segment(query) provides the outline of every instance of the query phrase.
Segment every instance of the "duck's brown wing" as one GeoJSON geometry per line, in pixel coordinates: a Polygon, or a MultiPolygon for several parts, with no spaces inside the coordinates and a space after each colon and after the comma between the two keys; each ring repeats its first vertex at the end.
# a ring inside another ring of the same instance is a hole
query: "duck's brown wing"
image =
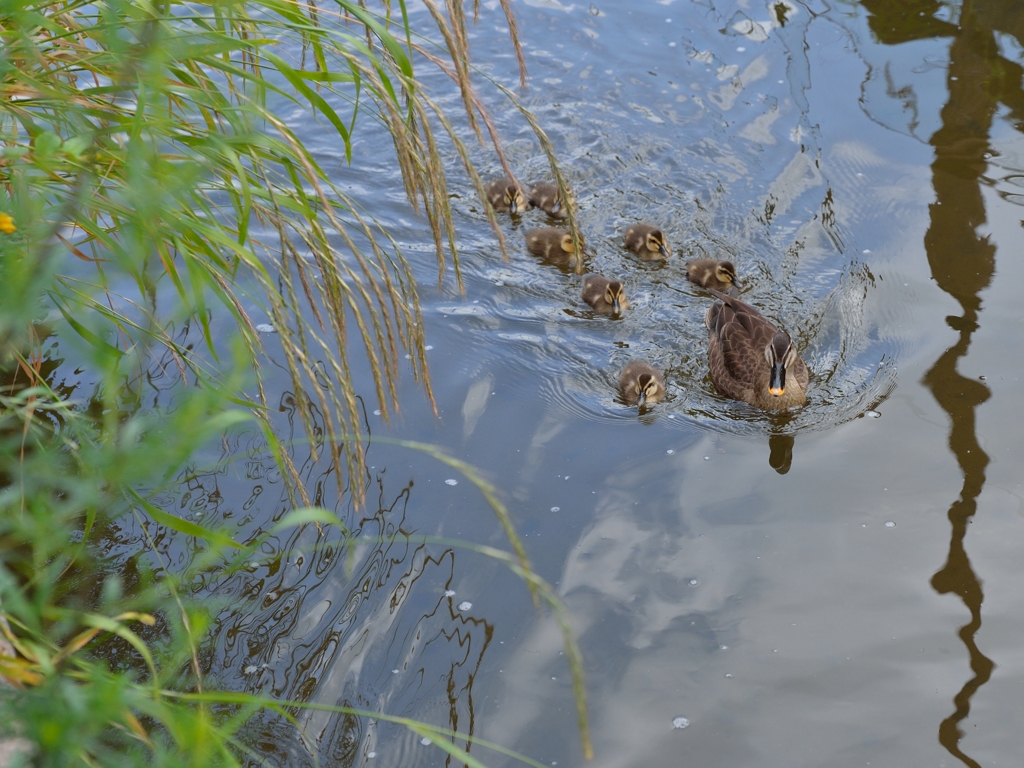
{"type": "Polygon", "coordinates": [[[714,332],[709,331],[708,353],[709,371],[712,381],[716,388],[722,395],[734,399],[744,399],[744,393],[746,389],[742,383],[734,378],[726,366],[722,349],[718,339],[714,332]]]}
{"type": "Polygon", "coordinates": [[[721,299],[721,303],[716,302],[709,311],[706,320],[709,331],[709,363],[712,369],[712,379],[720,391],[728,396],[749,401],[754,391],[766,385],[770,371],[763,352],[778,330],[753,307],[735,298],[711,288],[711,293],[721,299]]]}
{"type": "Polygon", "coordinates": [[[798,356],[796,361],[793,365],[793,372],[801,386],[801,390],[806,391],[809,385],[809,371],[805,363],[799,355],[798,356]]]}
{"type": "Polygon", "coordinates": [[[729,305],[715,303],[710,314],[711,323],[709,327],[709,364],[713,381],[718,389],[727,396],[742,399],[742,391],[749,388],[754,378],[755,351],[752,341],[748,320],[749,316],[735,312],[729,305]]]}

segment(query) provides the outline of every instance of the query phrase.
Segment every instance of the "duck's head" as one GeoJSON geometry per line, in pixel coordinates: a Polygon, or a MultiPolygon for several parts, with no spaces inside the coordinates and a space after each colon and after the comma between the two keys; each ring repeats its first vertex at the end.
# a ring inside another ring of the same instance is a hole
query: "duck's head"
{"type": "Polygon", "coordinates": [[[614,280],[608,283],[605,294],[605,301],[612,306],[613,313],[618,314],[626,305],[626,300],[623,286],[620,281],[614,280]]]}
{"type": "Polygon", "coordinates": [[[736,271],[734,265],[729,261],[720,261],[715,268],[715,278],[722,283],[729,285],[737,285],[736,280],[736,271]]]}
{"type": "MultiPolygon", "coordinates": [[[[571,233],[567,233],[562,236],[560,246],[563,251],[575,255],[577,251],[576,247],[574,245],[571,233]]],[[[579,251],[582,252],[584,247],[584,242],[582,234],[578,234],[577,236],[579,244],[579,251]]]]}
{"type": "Polygon", "coordinates": [[[637,396],[637,406],[644,406],[648,401],[657,402],[661,396],[661,389],[657,381],[653,375],[649,373],[644,373],[639,375],[636,386],[637,396]]]}
{"type": "Polygon", "coordinates": [[[528,206],[527,201],[521,189],[518,185],[511,185],[506,188],[504,195],[504,201],[507,205],[511,213],[517,214],[527,210],[528,206]]]}
{"type": "Polygon", "coordinates": [[[784,394],[786,386],[786,374],[798,357],[798,353],[789,336],[785,333],[779,331],[765,348],[765,355],[771,369],[768,388],[770,395],[780,397],[784,394]]]}
{"type": "Polygon", "coordinates": [[[670,254],[664,235],[660,229],[655,229],[648,233],[646,239],[646,249],[652,252],[659,252],[663,257],[667,258],[670,254]]]}
{"type": "Polygon", "coordinates": [[[574,198],[570,189],[566,188],[566,193],[564,196],[561,189],[556,187],[553,203],[551,207],[551,213],[554,215],[565,215],[566,208],[574,205],[574,198]]]}

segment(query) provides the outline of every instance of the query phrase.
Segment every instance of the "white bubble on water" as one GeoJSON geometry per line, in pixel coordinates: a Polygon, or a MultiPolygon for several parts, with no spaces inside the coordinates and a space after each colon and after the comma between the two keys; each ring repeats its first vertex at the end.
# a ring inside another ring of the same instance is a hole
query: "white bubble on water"
{"type": "Polygon", "coordinates": [[[725,678],[731,678],[734,676],[730,673],[726,673],[725,676],[725,678]]]}
{"type": "Polygon", "coordinates": [[[888,521],[885,523],[885,527],[892,528],[896,526],[896,523],[893,521],[888,521]]]}
{"type": "Polygon", "coordinates": [[[424,349],[427,351],[433,350],[434,349],[433,345],[426,345],[424,349]]]}
{"type": "Polygon", "coordinates": [[[558,506],[554,506],[550,508],[551,513],[552,512],[558,512],[560,511],[560,507],[558,506]]]}
{"type": "Polygon", "coordinates": [[[449,590],[451,589],[444,591],[444,596],[447,597],[452,597],[456,594],[455,590],[449,590]]]}
{"type": "Polygon", "coordinates": [[[431,739],[427,737],[424,737],[420,739],[420,744],[425,746],[429,746],[432,742],[431,739]]]}
{"type": "Polygon", "coordinates": [[[267,324],[259,324],[255,326],[256,330],[260,333],[269,334],[277,333],[277,329],[273,325],[267,324]]]}
{"type": "Polygon", "coordinates": [[[683,717],[675,717],[672,722],[673,728],[678,729],[683,729],[689,726],[690,722],[687,718],[683,717]]]}
{"type": "Polygon", "coordinates": [[[259,671],[258,667],[254,665],[249,665],[243,669],[245,674],[250,675],[255,673],[259,671]]]}
{"type": "Polygon", "coordinates": [[[698,584],[698,580],[696,579],[690,579],[688,583],[690,584],[688,585],[694,586],[698,584]]]}
{"type": "Polygon", "coordinates": [[[864,415],[869,418],[878,418],[882,415],[880,413],[874,410],[867,410],[864,415]]]}
{"type": "Polygon", "coordinates": [[[665,452],[669,455],[674,455],[675,451],[673,449],[669,449],[665,452]]]}
{"type": "Polygon", "coordinates": [[[445,484],[449,485],[450,486],[454,486],[458,484],[457,480],[453,478],[450,478],[445,480],[445,484]]]}
{"type": "Polygon", "coordinates": [[[726,645],[720,645],[719,649],[723,651],[728,649],[728,646],[726,645]]]}
{"type": "Polygon", "coordinates": [[[710,459],[710,457],[709,456],[705,456],[702,458],[706,461],[709,461],[710,459]]]}
{"type": "Polygon", "coordinates": [[[376,416],[380,416],[382,415],[382,411],[379,409],[377,409],[373,411],[373,414],[376,416]]]}
{"type": "Polygon", "coordinates": [[[376,752],[372,751],[367,753],[366,757],[369,759],[374,759],[376,756],[376,752]]]}
{"type": "Polygon", "coordinates": [[[457,606],[460,611],[469,611],[472,607],[472,603],[468,601],[464,601],[457,606]]]}

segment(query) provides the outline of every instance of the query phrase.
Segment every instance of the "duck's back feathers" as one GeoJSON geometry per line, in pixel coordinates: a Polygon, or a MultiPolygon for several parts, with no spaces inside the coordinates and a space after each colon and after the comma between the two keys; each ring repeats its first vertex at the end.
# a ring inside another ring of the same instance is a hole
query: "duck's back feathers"
{"type": "Polygon", "coordinates": [[[713,288],[733,296],[738,296],[738,290],[735,284],[736,274],[734,265],[729,261],[721,261],[714,259],[696,259],[686,263],[687,277],[690,282],[708,289],[713,288]]]}
{"type": "Polygon", "coordinates": [[[550,216],[557,219],[565,218],[568,214],[565,202],[557,185],[543,182],[532,185],[529,195],[529,204],[533,207],[538,207],[550,216]]]}
{"type": "Polygon", "coordinates": [[[583,239],[581,235],[578,236],[579,250],[575,248],[569,230],[552,227],[545,227],[528,230],[525,234],[527,248],[530,253],[552,263],[567,266],[575,266],[578,260],[582,258],[583,239]]]}

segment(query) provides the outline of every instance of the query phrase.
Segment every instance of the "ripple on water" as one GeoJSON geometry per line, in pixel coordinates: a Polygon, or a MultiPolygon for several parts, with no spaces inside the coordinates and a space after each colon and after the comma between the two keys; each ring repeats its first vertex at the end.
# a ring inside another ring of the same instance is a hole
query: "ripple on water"
{"type": "Polygon", "coordinates": [[[466,259],[467,295],[479,288],[483,296],[476,304],[437,306],[441,313],[469,315],[482,321],[465,324],[482,356],[534,371],[540,380],[540,398],[555,410],[580,419],[609,422],[636,418],[637,408],[626,406],[617,389],[618,372],[630,359],[646,359],[665,373],[667,397],[651,411],[675,417],[663,423],[678,429],[699,428],[741,434],[827,429],[873,410],[895,388],[899,342],[881,338],[877,321],[865,308],[875,285],[875,277],[864,265],[855,263],[842,270],[808,269],[806,274],[763,262],[741,274],[745,299],[793,335],[812,374],[808,405],[789,413],[768,413],[718,395],[707,373],[707,333],[702,321],[712,298],[685,280],[683,260],[676,257],[656,270],[639,269],[625,250],[607,248],[594,255],[591,266],[604,273],[623,277],[631,307],[620,319],[587,312],[579,296],[581,276],[566,275],[524,254],[512,263],[466,259]],[[829,282],[836,286],[822,298],[814,299],[829,282]],[[497,274],[503,284],[495,286],[497,274]]]}

